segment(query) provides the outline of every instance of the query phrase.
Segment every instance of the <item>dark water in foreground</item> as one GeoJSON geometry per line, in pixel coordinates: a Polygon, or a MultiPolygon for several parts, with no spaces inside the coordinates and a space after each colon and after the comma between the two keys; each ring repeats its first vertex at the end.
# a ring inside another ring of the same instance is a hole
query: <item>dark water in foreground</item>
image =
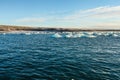
{"type": "Polygon", "coordinates": [[[33,34],[29,35],[15,34],[5,34],[7,35],[0,34],[0,80],[120,80],[120,37],[108,36],[98,36],[94,38],[89,38],[85,37],[81,38],[55,38],[49,37],[52,35],[50,34],[33,34]]]}

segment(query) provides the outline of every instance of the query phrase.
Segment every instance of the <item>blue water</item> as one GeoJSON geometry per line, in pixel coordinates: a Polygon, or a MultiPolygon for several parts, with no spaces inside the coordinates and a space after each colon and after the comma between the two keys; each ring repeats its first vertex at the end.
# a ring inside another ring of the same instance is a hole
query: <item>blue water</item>
{"type": "MultiPolygon", "coordinates": [[[[54,33],[50,33],[30,34],[26,34],[9,33],[5,34],[0,34],[0,80],[120,80],[120,39],[119,35],[120,33],[115,33],[119,36],[114,36],[114,33],[108,33],[110,34],[108,35],[103,35],[107,33],[101,33],[103,34],[101,35],[93,34],[95,33],[91,34],[97,36],[95,37],[75,37],[69,38],[65,37],[54,37],[52,36],[56,34],[54,33]]],[[[66,33],[60,33],[60,35],[64,36],[66,33]]]]}

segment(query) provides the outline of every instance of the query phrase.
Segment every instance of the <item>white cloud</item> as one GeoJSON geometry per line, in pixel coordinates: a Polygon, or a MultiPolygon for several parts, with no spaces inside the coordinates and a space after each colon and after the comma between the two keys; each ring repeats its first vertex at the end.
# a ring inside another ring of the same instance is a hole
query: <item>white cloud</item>
{"type": "Polygon", "coordinates": [[[46,19],[42,18],[24,18],[20,19],[17,19],[16,22],[23,23],[40,23],[46,21],[46,19]]]}
{"type": "Polygon", "coordinates": [[[31,23],[29,24],[36,23],[43,23],[43,27],[45,25],[49,26],[50,25],[55,26],[53,25],[64,26],[79,26],[77,27],[82,26],[93,28],[91,27],[95,26],[93,27],[103,28],[108,27],[106,28],[112,27],[110,28],[115,28],[115,27],[120,29],[120,6],[101,6],[103,7],[99,7],[85,10],[76,11],[66,15],[67,14],[63,15],[61,15],[63,14],[59,12],[56,14],[60,14],[56,16],[57,15],[48,15],[47,17],[43,18],[24,18],[16,20],[17,22],[22,23],[31,23]],[[47,23],[48,24],[44,24],[43,22],[47,23]]]}
{"type": "MultiPolygon", "coordinates": [[[[74,13],[70,15],[60,18],[57,20],[55,21],[61,22],[65,22],[66,24],[66,21],[69,25],[69,23],[78,24],[81,26],[89,26],[87,27],[91,26],[106,26],[108,29],[108,26],[111,27],[113,26],[114,28],[116,25],[116,28],[120,28],[119,25],[120,27],[120,6],[105,6],[101,7],[90,9],[85,10],[77,11],[74,13]]],[[[97,27],[99,28],[101,27],[97,27]]]]}
{"type": "Polygon", "coordinates": [[[120,18],[120,6],[111,6],[113,7],[109,6],[103,6],[105,7],[100,7],[86,10],[78,11],[71,15],[67,16],[62,19],[67,20],[76,20],[86,18],[99,18],[97,19],[104,18],[114,18],[119,16],[120,18]]]}

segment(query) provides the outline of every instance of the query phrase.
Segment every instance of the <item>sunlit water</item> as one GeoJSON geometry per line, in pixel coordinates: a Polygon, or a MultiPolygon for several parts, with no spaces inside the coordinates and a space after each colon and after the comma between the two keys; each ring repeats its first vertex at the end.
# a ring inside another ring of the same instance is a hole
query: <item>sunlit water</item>
{"type": "Polygon", "coordinates": [[[77,33],[53,33],[35,32],[31,32],[27,33],[25,32],[23,33],[1,33],[0,36],[0,80],[120,80],[120,33],[118,32],[101,32],[89,33],[85,32],[77,33]]]}

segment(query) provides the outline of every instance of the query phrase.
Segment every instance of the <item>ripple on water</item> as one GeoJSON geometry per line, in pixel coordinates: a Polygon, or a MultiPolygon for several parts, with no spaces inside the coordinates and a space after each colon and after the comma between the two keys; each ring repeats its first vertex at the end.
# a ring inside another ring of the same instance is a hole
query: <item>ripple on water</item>
{"type": "MultiPolygon", "coordinates": [[[[42,33],[35,34],[33,33],[30,35],[12,34],[0,35],[0,64],[0,80],[120,80],[120,58],[119,60],[120,54],[119,55],[120,49],[120,41],[119,36],[115,37],[112,35],[107,36],[109,35],[107,34],[114,34],[112,33],[99,33],[101,34],[95,33],[82,33],[82,35],[94,35],[98,37],[92,38],[87,37],[73,38],[65,38],[64,35],[68,35],[68,33],[59,33],[64,37],[58,38],[54,38],[50,36],[54,33],[46,34],[40,34],[42,33]]],[[[77,37],[79,35],[79,37],[81,33],[78,33],[77,33],[77,37]]],[[[72,35],[76,35],[76,33],[72,33],[72,35]]],[[[118,35],[120,35],[117,33],[113,33],[118,35]]]]}

